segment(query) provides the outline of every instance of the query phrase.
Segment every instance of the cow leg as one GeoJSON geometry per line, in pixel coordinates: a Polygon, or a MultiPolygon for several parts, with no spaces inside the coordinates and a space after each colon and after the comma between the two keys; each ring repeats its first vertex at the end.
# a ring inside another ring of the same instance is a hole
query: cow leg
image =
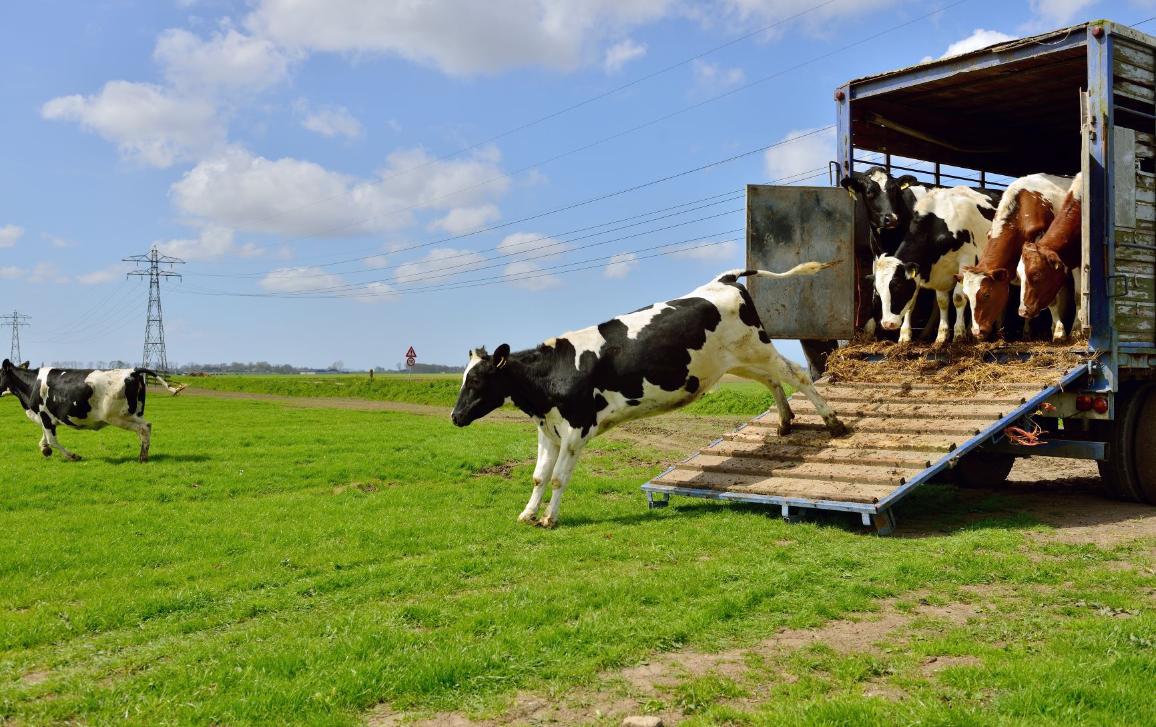
{"type": "Polygon", "coordinates": [[[914,304],[907,309],[903,315],[898,343],[902,344],[911,342],[912,336],[912,315],[914,304]]]}
{"type": "Polygon", "coordinates": [[[138,433],[141,443],[139,461],[143,463],[148,461],[151,442],[151,423],[143,420],[137,420],[131,428],[138,433]]]}
{"type": "Polygon", "coordinates": [[[948,291],[940,291],[936,290],[936,301],[940,317],[935,344],[942,345],[947,342],[949,327],[949,308],[950,296],[948,291]]]}
{"type": "Polygon", "coordinates": [[[1058,292],[1054,301],[1048,306],[1052,319],[1052,338],[1053,342],[1058,343],[1065,340],[1067,333],[1064,323],[1064,316],[1068,307],[1069,297],[1069,292],[1066,283],[1058,292]]]}
{"type": "Polygon", "coordinates": [[[559,452],[559,445],[548,438],[544,431],[544,424],[540,424],[538,431],[538,451],[537,460],[533,476],[533,488],[531,496],[526,506],[518,518],[519,523],[534,524],[544,495],[546,484],[551,478],[559,452]]]}
{"type": "Polygon", "coordinates": [[[803,393],[811,402],[824,421],[829,431],[836,436],[846,433],[846,428],[826,401],[815,388],[811,378],[803,368],[779,355],[776,350],[772,369],[764,369],[764,383],[775,393],[776,403],[782,400],[783,406],[779,409],[780,417],[780,433],[790,432],[790,420],[794,416],[791,412],[781,385],[784,381],[803,393]]]}
{"type": "Polygon", "coordinates": [[[60,445],[56,437],[56,429],[55,425],[45,423],[44,428],[43,440],[47,442],[50,450],[58,450],[68,461],[77,461],[81,459],[80,456],[66,449],[60,445]]]}
{"type": "Polygon", "coordinates": [[[770,370],[759,368],[737,368],[727,372],[763,384],[771,390],[779,417],[778,435],[783,436],[789,433],[794,415],[790,408],[787,396],[780,382],[780,377],[770,370]]]}
{"type": "Polygon", "coordinates": [[[568,430],[562,440],[557,458],[550,480],[552,491],[551,498],[546,515],[538,523],[541,527],[552,528],[556,526],[559,518],[560,503],[566,486],[571,478],[579,456],[585,445],[585,440],[578,431],[568,430]]]}
{"type": "Polygon", "coordinates": [[[52,449],[48,441],[46,433],[42,435],[39,446],[41,452],[44,457],[50,457],[52,454],[52,449]]]}
{"type": "Polygon", "coordinates": [[[968,306],[968,297],[959,291],[952,293],[952,299],[956,312],[956,319],[953,331],[953,340],[963,342],[967,337],[967,328],[965,325],[965,316],[968,306]]]}

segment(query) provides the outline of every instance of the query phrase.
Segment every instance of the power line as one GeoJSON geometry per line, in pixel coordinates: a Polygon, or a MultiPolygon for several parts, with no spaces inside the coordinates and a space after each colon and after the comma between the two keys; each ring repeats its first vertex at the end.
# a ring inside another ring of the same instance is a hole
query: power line
{"type": "MultiPolygon", "coordinates": [[[[339,233],[375,220],[394,217],[427,206],[431,203],[448,199],[493,183],[593,148],[742,92],[869,42],[963,4],[971,0],[957,0],[949,4],[822,54],[754,80],[696,103],[678,109],[647,121],[539,161],[468,186],[411,204],[340,225],[314,234],[300,236],[293,239],[314,239],[339,233]]],[[[426,243],[420,247],[435,243],[426,243]]]]}
{"type": "Polygon", "coordinates": [[[17,365],[21,362],[20,333],[20,328],[31,326],[26,322],[32,318],[28,315],[20,314],[17,310],[8,315],[0,316],[0,326],[9,326],[11,330],[10,360],[17,365]]]}
{"type": "Polygon", "coordinates": [[[122,261],[136,263],[138,266],[148,264],[148,269],[139,268],[126,274],[131,277],[149,277],[150,288],[144,345],[141,366],[163,372],[168,372],[167,354],[164,335],[163,316],[160,295],[160,280],[174,278],[182,278],[172,270],[173,266],[186,262],[177,258],[161,254],[157,248],[153,247],[148,254],[127,257],[122,261]],[[165,264],[169,269],[164,269],[165,264]]]}

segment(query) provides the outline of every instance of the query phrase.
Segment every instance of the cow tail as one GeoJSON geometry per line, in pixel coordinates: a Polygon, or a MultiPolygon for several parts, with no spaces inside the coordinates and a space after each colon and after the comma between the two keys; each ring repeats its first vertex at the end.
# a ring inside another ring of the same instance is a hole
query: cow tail
{"type": "Polygon", "coordinates": [[[839,264],[840,259],[823,263],[817,262],[808,262],[800,264],[782,273],[770,271],[753,269],[741,270],[734,270],[724,273],[717,279],[721,282],[732,282],[742,277],[763,277],[777,279],[789,278],[798,275],[812,275],[839,264]]]}
{"type": "Polygon", "coordinates": [[[158,381],[174,396],[178,395],[182,391],[187,388],[187,384],[179,384],[175,387],[171,385],[155,371],[148,369],[138,368],[134,371],[145,375],[147,385],[147,377],[152,376],[158,381]]]}

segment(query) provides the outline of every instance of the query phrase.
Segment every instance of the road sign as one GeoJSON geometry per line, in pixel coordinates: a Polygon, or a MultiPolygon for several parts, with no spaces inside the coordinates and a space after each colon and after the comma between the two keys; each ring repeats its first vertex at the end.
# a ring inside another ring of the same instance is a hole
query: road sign
{"type": "Polygon", "coordinates": [[[406,358],[406,365],[411,368],[416,365],[416,361],[417,355],[415,350],[413,346],[410,346],[405,354],[406,358]]]}
{"type": "Polygon", "coordinates": [[[416,358],[417,356],[415,349],[411,345],[405,355],[408,358],[416,358]]]}

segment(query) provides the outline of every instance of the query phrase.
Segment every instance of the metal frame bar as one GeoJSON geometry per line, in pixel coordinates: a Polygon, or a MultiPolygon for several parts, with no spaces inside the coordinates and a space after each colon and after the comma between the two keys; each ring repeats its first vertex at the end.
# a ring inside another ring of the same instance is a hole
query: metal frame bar
{"type": "Polygon", "coordinates": [[[890,506],[904,497],[917,487],[928,482],[941,473],[952,468],[961,457],[985,444],[998,442],[1003,436],[1004,429],[1025,416],[1033,412],[1052,395],[1064,389],[1090,373],[1089,364],[1084,364],[1066,373],[1058,383],[1044,388],[1038,393],[1000,419],[985,428],[951,452],[879,501],[878,505],[880,509],[890,506]]]}
{"type": "Polygon", "coordinates": [[[997,52],[963,56],[956,59],[934,63],[926,68],[914,68],[909,71],[874,79],[866,79],[848,84],[850,90],[849,99],[864,99],[902,89],[942,80],[954,75],[998,66],[1056,52],[1068,50],[1085,44],[1089,40],[1084,32],[1069,32],[1067,36],[1055,42],[1035,42],[997,52]]]}

